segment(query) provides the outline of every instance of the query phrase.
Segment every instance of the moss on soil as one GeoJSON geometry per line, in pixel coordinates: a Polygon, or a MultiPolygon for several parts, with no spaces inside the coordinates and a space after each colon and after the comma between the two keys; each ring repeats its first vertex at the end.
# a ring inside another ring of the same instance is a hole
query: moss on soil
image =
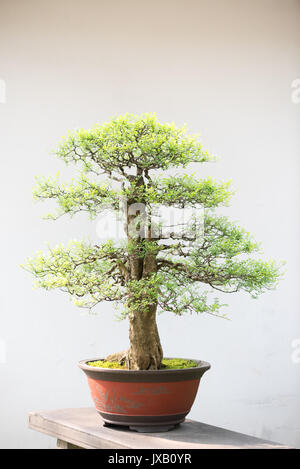
{"type": "Polygon", "coordinates": [[[124,364],[122,365],[117,362],[113,362],[104,360],[98,360],[100,361],[95,361],[87,362],[87,366],[88,365],[101,368],[122,369],[126,369],[126,365],[124,364]]]}
{"type": "MultiPolygon", "coordinates": [[[[179,359],[176,358],[172,359],[163,359],[162,361],[162,365],[161,369],[183,369],[187,368],[196,367],[197,363],[191,360],[185,359],[179,359]]],[[[117,362],[112,362],[104,360],[98,360],[100,361],[95,361],[87,362],[87,365],[103,368],[120,369],[126,369],[126,365],[125,364],[121,365],[117,362]]]]}
{"type": "Polygon", "coordinates": [[[162,369],[182,369],[194,367],[197,367],[197,363],[195,361],[184,359],[179,359],[173,358],[175,359],[163,359],[162,362],[162,369]]]}

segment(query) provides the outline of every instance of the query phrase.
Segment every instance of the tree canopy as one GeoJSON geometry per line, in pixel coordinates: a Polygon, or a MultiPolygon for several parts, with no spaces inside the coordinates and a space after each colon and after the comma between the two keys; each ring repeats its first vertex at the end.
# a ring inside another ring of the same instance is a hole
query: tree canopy
{"type": "Polygon", "coordinates": [[[38,177],[33,197],[40,200],[56,199],[58,208],[56,212],[46,217],[55,219],[65,214],[72,216],[78,212],[85,211],[93,218],[104,210],[122,211],[127,241],[112,240],[96,246],[83,241],[74,241],[65,246],[61,244],[49,249],[47,253],[39,252],[27,261],[24,267],[36,277],[36,285],[48,290],[57,288],[69,293],[77,305],[91,308],[103,301],[112,301],[123,305],[123,316],[137,309],[141,311],[155,303],[162,311],[169,311],[179,315],[188,312],[205,313],[222,316],[221,309],[223,305],[212,293],[246,291],[254,297],[267,290],[274,288],[280,276],[280,266],[276,262],[257,259],[260,248],[249,233],[223,216],[216,215],[215,208],[229,203],[232,192],[229,182],[216,182],[210,178],[201,179],[182,171],[191,163],[202,163],[215,160],[202,147],[197,136],[188,135],[185,127],[159,123],[154,114],[145,114],[138,116],[127,114],[90,129],[70,132],[61,142],[55,154],[66,163],[78,165],[79,177],[68,183],[60,182],[59,177],[51,178],[38,177]],[[156,222],[153,215],[157,206],[185,208],[190,207],[200,210],[185,225],[183,232],[170,231],[167,238],[158,229],[163,220],[156,222]],[[164,174],[164,170],[180,168],[180,173],[172,176],[164,174]],[[131,212],[129,207],[139,203],[138,210],[131,212]],[[130,230],[132,223],[137,230],[130,230]]]}

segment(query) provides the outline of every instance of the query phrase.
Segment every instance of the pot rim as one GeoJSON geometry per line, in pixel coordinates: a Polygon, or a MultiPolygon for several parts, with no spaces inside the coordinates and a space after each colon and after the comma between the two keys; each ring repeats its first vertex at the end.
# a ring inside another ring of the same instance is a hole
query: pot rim
{"type": "MultiPolygon", "coordinates": [[[[85,371],[90,371],[98,373],[102,373],[117,374],[121,373],[124,375],[129,375],[133,376],[138,374],[150,376],[151,375],[166,375],[182,373],[190,373],[200,369],[204,372],[211,368],[210,363],[200,360],[188,358],[179,358],[180,359],[189,360],[193,361],[197,363],[197,367],[192,367],[180,369],[171,369],[149,370],[135,370],[119,369],[109,368],[95,367],[87,364],[87,362],[97,361],[105,359],[97,357],[98,358],[93,358],[81,360],[78,363],[78,367],[85,371]]],[[[179,359],[176,357],[163,357],[169,359],[179,359]]]]}

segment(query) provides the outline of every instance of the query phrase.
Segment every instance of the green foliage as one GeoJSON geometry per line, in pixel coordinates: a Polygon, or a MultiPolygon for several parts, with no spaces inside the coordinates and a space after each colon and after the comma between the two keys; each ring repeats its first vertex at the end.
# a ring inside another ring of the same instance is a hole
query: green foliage
{"type": "MultiPolygon", "coordinates": [[[[243,258],[251,253],[259,253],[259,246],[247,231],[230,222],[224,217],[220,217],[210,214],[205,214],[203,222],[203,232],[188,248],[185,243],[180,242],[165,246],[157,258],[159,269],[165,276],[159,302],[162,309],[181,314],[188,311],[200,313],[205,312],[209,314],[220,316],[219,311],[224,304],[220,304],[216,297],[211,304],[208,300],[209,290],[203,290],[204,286],[226,293],[231,293],[243,290],[255,297],[267,290],[275,288],[280,277],[280,266],[273,261],[267,262],[259,259],[243,258]]],[[[192,226],[198,220],[191,220],[192,226]]]]}
{"type": "Polygon", "coordinates": [[[145,200],[150,203],[155,203],[165,205],[176,206],[182,208],[189,206],[193,206],[195,207],[200,204],[204,207],[214,207],[222,204],[227,204],[230,198],[232,193],[229,188],[230,183],[218,184],[210,178],[202,179],[195,179],[197,178],[186,175],[166,178],[158,178],[153,180],[152,184],[147,187],[145,191],[145,200]]]}
{"type": "Polygon", "coordinates": [[[161,311],[169,311],[178,315],[188,312],[203,313],[225,317],[220,311],[224,305],[216,298],[210,299],[212,291],[230,292],[245,291],[254,297],[275,287],[280,277],[280,265],[255,258],[261,249],[249,233],[224,217],[216,216],[213,209],[218,206],[227,204],[232,192],[228,183],[217,183],[210,178],[200,179],[186,174],[164,177],[156,173],[170,168],[185,167],[190,163],[213,160],[202,148],[196,137],[187,135],[185,127],[179,129],[173,124],[160,124],[154,114],[145,114],[138,116],[127,114],[87,130],[80,130],[70,133],[61,143],[56,154],[67,163],[80,163],[81,167],[78,180],[72,180],[70,184],[60,183],[58,178],[38,178],[33,197],[40,200],[55,199],[58,205],[58,213],[47,216],[54,219],[63,214],[73,214],[86,210],[92,218],[107,208],[118,210],[126,200],[125,218],[128,240],[122,245],[116,245],[111,241],[98,246],[76,241],[50,248],[46,254],[39,252],[23,266],[36,277],[36,286],[49,290],[57,288],[69,293],[77,305],[90,308],[103,301],[113,301],[124,306],[121,318],[133,311],[145,311],[153,305],[158,305],[161,311]],[[169,242],[165,242],[163,236],[152,237],[150,228],[155,225],[151,217],[153,208],[159,204],[178,207],[202,207],[204,216],[192,218],[183,233],[169,232],[169,242]],[[145,222],[142,215],[135,214],[134,221],[138,224],[145,224],[144,236],[131,237],[129,229],[128,204],[145,203],[145,222]],[[115,183],[116,188],[112,188],[111,182],[99,180],[102,175],[115,183]]]}
{"type": "Polygon", "coordinates": [[[145,170],[156,169],[167,169],[173,167],[185,166],[189,163],[209,161],[213,159],[208,153],[204,151],[196,136],[187,135],[185,127],[176,128],[174,124],[162,124],[158,122],[155,114],[145,114],[138,116],[128,114],[111,119],[107,124],[97,125],[88,130],[81,129],[73,133],[69,133],[67,137],[63,138],[56,154],[67,163],[72,162],[81,163],[85,171],[90,171],[98,173],[102,170],[108,173],[114,171],[126,178],[124,168],[141,168],[145,170]]]}
{"type": "Polygon", "coordinates": [[[127,284],[128,298],[126,305],[128,312],[132,309],[140,311],[140,312],[145,311],[152,305],[157,303],[162,282],[162,276],[154,273],[148,277],[136,280],[129,280],[127,284]]]}
{"type": "Polygon", "coordinates": [[[190,277],[182,272],[163,270],[163,281],[158,302],[161,311],[170,312],[180,316],[187,313],[205,313],[214,316],[226,318],[225,314],[221,314],[219,310],[223,307],[228,305],[220,303],[218,298],[209,299],[209,291],[203,289],[203,285],[199,284],[196,279],[192,281],[190,277]]]}
{"type": "Polygon", "coordinates": [[[119,205],[119,196],[117,191],[112,190],[109,183],[98,183],[89,181],[85,174],[81,174],[78,181],[72,180],[71,184],[63,183],[59,183],[58,176],[56,179],[52,178],[36,177],[37,184],[33,191],[33,195],[36,200],[56,199],[59,208],[56,214],[48,214],[46,218],[55,219],[66,213],[73,215],[81,211],[85,211],[89,213],[90,217],[93,218],[107,207],[117,209],[119,205]]]}
{"type": "Polygon", "coordinates": [[[53,248],[49,248],[49,252],[45,255],[42,251],[38,251],[34,257],[28,259],[26,263],[23,267],[34,275],[37,279],[35,285],[49,290],[57,288],[69,293],[77,306],[92,307],[102,301],[119,301],[123,298],[122,278],[119,271],[119,264],[124,256],[122,248],[115,248],[111,242],[107,242],[101,246],[92,246],[81,241],[70,241],[66,247],[60,244],[53,248]]]}

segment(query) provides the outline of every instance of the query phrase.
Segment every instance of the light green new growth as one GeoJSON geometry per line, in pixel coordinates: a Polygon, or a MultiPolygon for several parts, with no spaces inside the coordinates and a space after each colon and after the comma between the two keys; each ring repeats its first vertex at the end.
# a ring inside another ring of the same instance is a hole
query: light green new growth
{"type": "MultiPolygon", "coordinates": [[[[185,174],[170,176],[160,175],[162,170],[173,168],[186,168],[189,163],[201,163],[214,160],[202,147],[197,136],[189,136],[184,128],[178,128],[173,124],[160,124],[152,113],[139,116],[127,114],[102,125],[96,125],[90,129],[71,132],[63,139],[56,152],[57,156],[69,164],[79,165],[79,179],[68,184],[59,182],[58,178],[38,178],[34,194],[35,199],[55,199],[58,204],[58,212],[47,217],[54,218],[66,214],[73,216],[76,212],[87,211],[92,218],[105,209],[120,210],[122,200],[126,200],[127,205],[140,202],[145,204],[144,236],[132,237],[129,231],[129,216],[125,221],[125,229],[129,241],[119,244],[111,241],[98,245],[75,241],[49,249],[47,253],[38,252],[34,257],[29,259],[24,267],[36,277],[36,286],[49,290],[56,288],[68,292],[78,306],[92,307],[103,301],[114,301],[124,305],[123,316],[138,310],[143,311],[155,304],[163,311],[169,311],[179,315],[188,312],[205,313],[221,316],[220,309],[223,305],[215,298],[209,299],[212,291],[231,292],[246,291],[254,297],[267,290],[274,288],[280,276],[278,264],[248,257],[259,252],[259,246],[245,230],[214,213],[214,208],[228,203],[231,193],[229,183],[218,183],[209,178],[201,179],[185,174]],[[202,207],[205,213],[191,220],[184,233],[169,232],[171,243],[167,243],[163,236],[153,237],[150,229],[152,225],[151,212],[157,204],[179,207],[202,207]],[[199,225],[203,228],[198,237],[199,225]]],[[[141,220],[136,216],[136,222],[141,224],[141,220]]]]}

